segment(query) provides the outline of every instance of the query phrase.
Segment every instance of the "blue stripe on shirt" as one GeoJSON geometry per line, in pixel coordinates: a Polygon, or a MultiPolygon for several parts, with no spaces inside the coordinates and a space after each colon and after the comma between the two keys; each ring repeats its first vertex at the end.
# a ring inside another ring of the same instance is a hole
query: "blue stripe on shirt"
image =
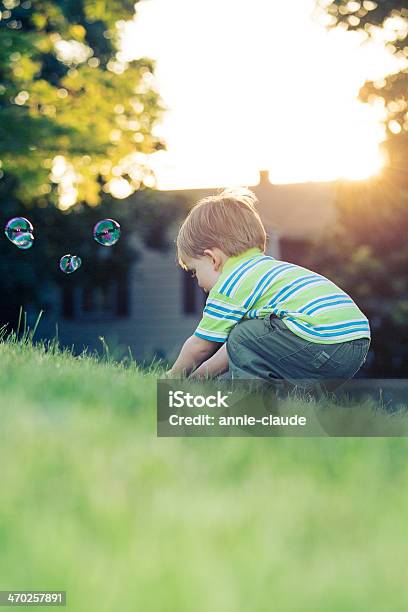
{"type": "Polygon", "coordinates": [[[338,299],[348,297],[344,294],[334,294],[326,296],[325,296],[315,299],[310,302],[306,304],[301,308],[300,308],[298,312],[304,312],[315,305],[323,301],[338,299]]]}
{"type": "Polygon", "coordinates": [[[298,291],[311,284],[315,284],[316,282],[320,282],[324,283],[326,281],[321,276],[315,275],[310,275],[307,277],[303,277],[292,283],[282,290],[269,302],[268,306],[274,306],[281,300],[285,300],[298,291]],[[304,280],[308,278],[310,280],[304,280]],[[292,287],[292,290],[289,289],[292,287]]]}
{"type": "MultiPolygon", "coordinates": [[[[232,291],[238,282],[241,277],[254,267],[260,263],[264,263],[266,261],[274,259],[268,256],[263,257],[256,257],[254,262],[253,258],[247,262],[248,266],[241,266],[238,270],[239,273],[230,281],[229,286],[225,291],[225,295],[230,296],[232,291]]],[[[225,282],[220,289],[218,293],[224,293],[224,288],[225,282]]]]}
{"type": "Polygon", "coordinates": [[[282,272],[289,268],[293,267],[292,264],[282,264],[274,268],[263,275],[253,290],[244,303],[244,307],[248,307],[255,302],[257,298],[256,293],[260,288],[263,283],[265,283],[265,279],[269,282],[268,289],[270,286],[272,281],[276,279],[282,272]],[[256,299],[253,297],[256,296],[256,299]]]}
{"type": "Polygon", "coordinates": [[[370,332],[369,325],[361,326],[354,326],[348,330],[342,331],[337,331],[322,333],[313,330],[300,323],[293,318],[287,316],[287,320],[288,320],[300,329],[309,334],[315,336],[322,338],[329,338],[347,335],[354,333],[363,332],[367,331],[370,332]]]}
{"type": "Polygon", "coordinates": [[[242,315],[237,316],[237,315],[225,313],[220,313],[215,311],[208,308],[204,308],[204,313],[208,313],[207,314],[219,319],[227,319],[236,321],[240,321],[242,319],[242,315]]]}
{"type": "Polygon", "coordinates": [[[249,267],[254,260],[264,259],[264,257],[255,256],[257,257],[253,258],[252,258],[243,262],[240,266],[231,272],[227,277],[224,282],[221,286],[219,290],[219,293],[223,293],[227,290],[229,285],[240,272],[241,271],[245,268],[249,267]]]}

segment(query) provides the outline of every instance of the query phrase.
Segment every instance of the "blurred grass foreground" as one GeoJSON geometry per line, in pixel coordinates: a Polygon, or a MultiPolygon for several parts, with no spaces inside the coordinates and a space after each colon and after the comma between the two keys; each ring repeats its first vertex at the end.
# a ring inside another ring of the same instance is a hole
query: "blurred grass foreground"
{"type": "Polygon", "coordinates": [[[112,611],[226,612],[279,610],[352,611],[407,610],[408,600],[405,571],[408,498],[406,457],[408,442],[403,438],[352,439],[332,438],[156,438],[156,366],[144,371],[134,363],[120,364],[86,355],[75,357],[55,345],[47,347],[14,340],[0,343],[0,396],[1,420],[0,589],[67,590],[67,608],[77,612],[112,611]]]}

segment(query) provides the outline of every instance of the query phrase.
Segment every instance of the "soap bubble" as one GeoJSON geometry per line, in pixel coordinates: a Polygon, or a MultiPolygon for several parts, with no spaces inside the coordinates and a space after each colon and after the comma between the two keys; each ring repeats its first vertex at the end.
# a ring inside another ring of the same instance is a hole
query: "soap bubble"
{"type": "Polygon", "coordinates": [[[22,233],[14,238],[12,241],[18,248],[26,250],[32,247],[34,242],[34,237],[32,233],[22,233]]]}
{"type": "Polygon", "coordinates": [[[8,221],[5,227],[5,233],[8,239],[20,249],[27,249],[31,247],[34,241],[33,228],[32,224],[25,217],[15,217],[8,221]]]}
{"type": "Polygon", "coordinates": [[[96,241],[100,244],[104,246],[112,246],[117,243],[120,237],[121,231],[119,223],[112,219],[105,219],[98,222],[94,227],[93,232],[93,236],[96,241]]]}
{"type": "Polygon", "coordinates": [[[81,266],[82,262],[80,257],[76,255],[66,254],[60,260],[60,267],[61,271],[67,274],[70,274],[76,271],[81,266]]]}

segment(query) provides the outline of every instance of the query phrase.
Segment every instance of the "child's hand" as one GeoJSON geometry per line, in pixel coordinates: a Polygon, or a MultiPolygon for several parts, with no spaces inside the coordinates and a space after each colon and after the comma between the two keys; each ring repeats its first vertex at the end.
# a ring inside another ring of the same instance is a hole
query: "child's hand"
{"type": "Polygon", "coordinates": [[[228,371],[229,365],[228,357],[226,349],[226,343],[224,343],[215,354],[200,365],[189,377],[191,379],[201,379],[199,380],[213,378],[223,373],[228,371]]]}
{"type": "Polygon", "coordinates": [[[192,335],[185,342],[178,357],[170,370],[165,374],[170,378],[186,378],[191,371],[198,365],[203,363],[218,348],[218,344],[192,335]]]}
{"type": "Polygon", "coordinates": [[[163,379],[167,379],[186,378],[186,372],[174,371],[173,368],[168,370],[164,373],[162,377],[163,379]]]}

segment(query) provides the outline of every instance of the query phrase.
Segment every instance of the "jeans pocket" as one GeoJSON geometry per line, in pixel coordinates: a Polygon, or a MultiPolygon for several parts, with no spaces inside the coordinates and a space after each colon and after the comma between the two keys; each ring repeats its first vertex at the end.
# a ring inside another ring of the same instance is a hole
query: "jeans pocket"
{"type": "Polygon", "coordinates": [[[335,370],[341,366],[341,362],[332,355],[323,349],[322,349],[315,353],[310,362],[312,367],[317,369],[328,368],[331,370],[335,370]]]}
{"type": "Polygon", "coordinates": [[[330,353],[330,358],[325,359],[326,355],[316,355],[317,360],[322,362],[322,370],[326,375],[335,379],[350,379],[355,375],[364,363],[367,347],[367,343],[360,340],[355,340],[342,343],[336,346],[328,345],[326,349],[323,348],[323,352],[330,353]]]}
{"type": "Polygon", "coordinates": [[[333,378],[338,367],[338,362],[333,359],[329,353],[320,345],[295,340],[288,345],[281,347],[275,358],[272,362],[273,366],[273,371],[277,373],[279,377],[289,380],[294,379],[300,379],[333,378]]]}
{"type": "Polygon", "coordinates": [[[349,350],[345,343],[339,344],[331,344],[327,345],[317,344],[308,344],[307,348],[309,355],[309,367],[312,372],[316,372],[320,376],[327,378],[343,377],[345,368],[348,364],[349,350]]]}

